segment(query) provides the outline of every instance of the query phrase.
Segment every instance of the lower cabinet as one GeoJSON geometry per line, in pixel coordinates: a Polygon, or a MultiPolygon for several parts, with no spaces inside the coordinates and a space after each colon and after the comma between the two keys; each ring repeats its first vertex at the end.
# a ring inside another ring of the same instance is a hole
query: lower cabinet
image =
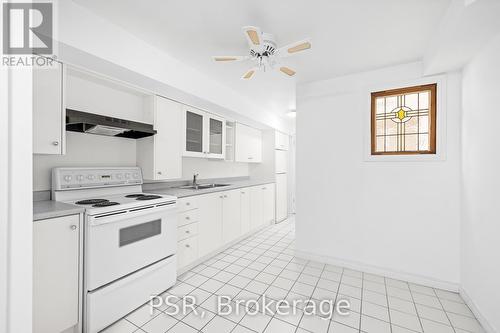
{"type": "Polygon", "coordinates": [[[222,222],[223,242],[228,243],[242,235],[241,220],[241,193],[239,189],[224,192],[223,196],[222,207],[222,222]]]}
{"type": "Polygon", "coordinates": [[[222,207],[223,191],[214,193],[198,196],[198,202],[200,214],[198,245],[199,257],[203,256],[215,250],[223,245],[222,224],[222,207]]]}
{"type": "Polygon", "coordinates": [[[80,215],[72,215],[44,220],[35,221],[33,227],[33,333],[58,333],[79,325],[79,303],[80,285],[79,281],[80,265],[80,215]]]}
{"type": "Polygon", "coordinates": [[[249,187],[250,195],[250,230],[256,230],[259,226],[263,224],[263,216],[262,193],[262,186],[255,186],[250,188],[249,187]]]}
{"type": "Polygon", "coordinates": [[[195,236],[179,241],[178,242],[177,251],[177,255],[178,267],[182,268],[186,266],[195,261],[198,257],[198,236],[195,236]]]}
{"type": "Polygon", "coordinates": [[[274,184],[265,184],[267,185],[255,186],[250,188],[250,225],[251,231],[263,225],[274,221],[274,184]]]}
{"type": "Polygon", "coordinates": [[[251,213],[250,212],[251,207],[250,202],[250,188],[242,188],[244,189],[240,189],[240,218],[241,230],[241,234],[245,234],[249,232],[250,230],[251,213]]]}
{"type": "Polygon", "coordinates": [[[182,269],[198,259],[218,250],[225,245],[250,232],[274,220],[274,194],[274,184],[267,184],[257,186],[219,192],[178,199],[178,268],[182,269]]]}
{"type": "Polygon", "coordinates": [[[287,183],[287,174],[276,174],[276,221],[281,221],[287,218],[288,214],[287,183]]]}

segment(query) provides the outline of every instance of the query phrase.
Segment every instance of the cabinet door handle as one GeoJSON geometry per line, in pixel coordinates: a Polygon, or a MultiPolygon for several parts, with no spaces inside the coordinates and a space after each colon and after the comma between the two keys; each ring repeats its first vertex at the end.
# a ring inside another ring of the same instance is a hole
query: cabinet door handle
{"type": "Polygon", "coordinates": [[[160,171],[156,172],[160,175],[163,173],[160,171]]]}
{"type": "Polygon", "coordinates": [[[185,247],[189,248],[191,246],[188,244],[186,244],[185,247]]]}
{"type": "Polygon", "coordinates": [[[191,232],[188,230],[186,230],[185,233],[189,234],[191,232]]]}
{"type": "Polygon", "coordinates": [[[222,199],[223,197],[224,196],[220,196],[218,197],[222,199]]]}
{"type": "Polygon", "coordinates": [[[263,186],[262,190],[266,190],[268,188],[264,187],[263,186]]]}
{"type": "Polygon", "coordinates": [[[224,195],[224,198],[227,198],[227,195],[224,195]]]}
{"type": "Polygon", "coordinates": [[[51,143],[55,146],[58,146],[59,144],[59,142],[58,141],[54,141],[51,143]]]}
{"type": "Polygon", "coordinates": [[[75,225],[71,225],[70,229],[71,227],[71,230],[76,230],[77,228],[77,226],[75,225]]]}
{"type": "Polygon", "coordinates": [[[186,202],[186,205],[189,206],[190,204],[190,202],[186,202]]]}
{"type": "Polygon", "coordinates": [[[186,220],[190,220],[190,217],[188,216],[185,217],[186,220]]]}
{"type": "Polygon", "coordinates": [[[245,192],[241,192],[241,194],[245,194],[245,192]]]}

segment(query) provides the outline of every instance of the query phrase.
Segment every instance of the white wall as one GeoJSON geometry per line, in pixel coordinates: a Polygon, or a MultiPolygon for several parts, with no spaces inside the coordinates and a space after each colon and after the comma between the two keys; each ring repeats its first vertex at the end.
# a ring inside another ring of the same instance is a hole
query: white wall
{"type": "Polygon", "coordinates": [[[462,158],[463,192],[463,211],[461,254],[461,269],[462,289],[483,316],[483,326],[487,326],[485,319],[496,332],[500,332],[500,306],[498,302],[500,298],[500,244],[499,239],[500,231],[499,214],[500,198],[499,194],[500,184],[500,156],[498,152],[500,141],[498,126],[500,115],[498,100],[500,89],[500,34],[465,67],[463,74],[463,120],[462,124],[463,140],[462,158]]]}
{"type": "Polygon", "coordinates": [[[199,174],[199,179],[217,178],[236,177],[243,177],[249,175],[249,163],[244,163],[228,162],[220,160],[184,157],[182,161],[182,179],[187,180],[192,180],[193,176],[195,173],[199,174]]]}
{"type": "Polygon", "coordinates": [[[33,191],[50,190],[51,186],[51,168],[56,167],[69,167],[132,166],[136,166],[136,141],[132,139],[112,137],[66,131],[66,154],[61,156],[57,155],[41,155],[37,154],[33,155],[33,191]]]}
{"type": "Polygon", "coordinates": [[[326,257],[333,261],[357,268],[451,289],[457,289],[459,280],[459,229],[460,225],[459,206],[459,160],[460,74],[455,73],[439,78],[422,78],[422,67],[419,62],[299,86],[296,128],[297,136],[297,233],[297,250],[303,254],[326,257]],[[438,142],[439,156],[410,158],[405,161],[396,157],[382,158],[383,162],[369,160],[369,144],[370,92],[403,86],[428,83],[439,79],[438,96],[438,130],[441,135],[438,142]]]}

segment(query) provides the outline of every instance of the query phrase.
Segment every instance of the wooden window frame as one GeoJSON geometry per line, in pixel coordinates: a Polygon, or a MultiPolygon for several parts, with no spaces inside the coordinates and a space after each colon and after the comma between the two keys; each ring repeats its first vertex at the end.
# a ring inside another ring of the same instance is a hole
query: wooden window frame
{"type": "Polygon", "coordinates": [[[413,155],[432,154],[436,154],[436,128],[437,120],[436,116],[437,94],[437,83],[430,84],[394,89],[375,92],[371,93],[371,155],[413,155]],[[421,151],[406,151],[384,152],[376,152],[376,107],[375,102],[377,98],[382,96],[387,97],[395,95],[413,93],[422,91],[430,91],[429,110],[430,119],[429,130],[429,150],[421,151]]]}

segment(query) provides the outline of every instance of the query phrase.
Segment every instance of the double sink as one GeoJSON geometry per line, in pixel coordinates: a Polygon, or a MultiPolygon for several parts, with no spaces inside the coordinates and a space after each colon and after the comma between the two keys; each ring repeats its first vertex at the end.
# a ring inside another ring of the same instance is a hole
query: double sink
{"type": "Polygon", "coordinates": [[[215,188],[227,186],[231,185],[229,184],[222,184],[212,183],[210,184],[206,184],[188,185],[179,187],[179,188],[184,189],[200,190],[205,189],[215,188]]]}

